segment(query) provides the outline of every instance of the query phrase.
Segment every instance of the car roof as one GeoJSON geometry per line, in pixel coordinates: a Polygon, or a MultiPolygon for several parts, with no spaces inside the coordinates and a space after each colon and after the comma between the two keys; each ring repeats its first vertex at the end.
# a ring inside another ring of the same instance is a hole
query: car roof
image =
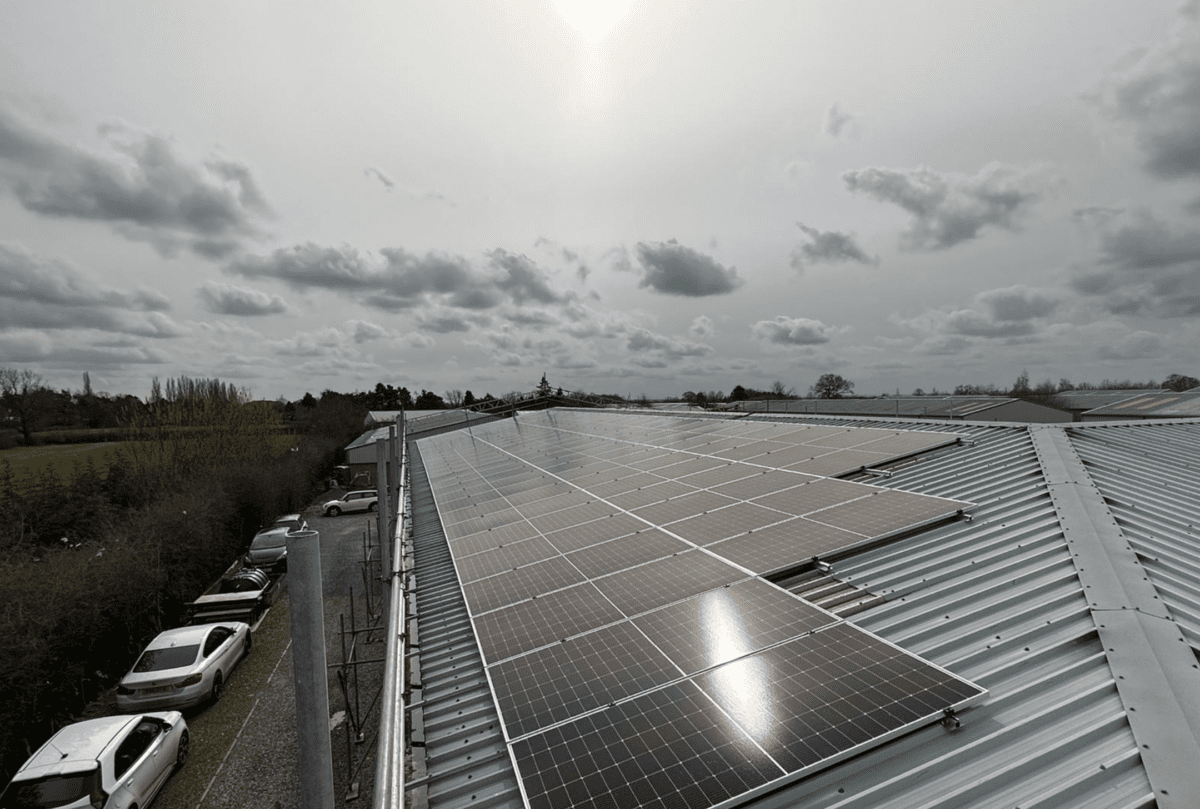
{"type": "Polygon", "coordinates": [[[146,649],[161,649],[202,643],[212,629],[218,626],[222,626],[236,631],[239,621],[219,624],[202,624],[180,627],[163,631],[147,645],[146,649]]]}
{"type": "Polygon", "coordinates": [[[294,522],[301,521],[301,515],[298,513],[291,513],[293,514],[288,514],[277,517],[274,521],[276,524],[284,522],[294,522]]]}
{"type": "Polygon", "coordinates": [[[377,490],[355,490],[353,491],[347,492],[345,496],[357,494],[364,494],[377,495],[377,490]]]}
{"type": "Polygon", "coordinates": [[[61,729],[23,765],[18,774],[22,778],[32,778],[54,773],[72,771],[80,769],[78,765],[96,761],[105,747],[129,725],[143,719],[142,715],[118,715],[87,720],[68,725],[61,729]]]}

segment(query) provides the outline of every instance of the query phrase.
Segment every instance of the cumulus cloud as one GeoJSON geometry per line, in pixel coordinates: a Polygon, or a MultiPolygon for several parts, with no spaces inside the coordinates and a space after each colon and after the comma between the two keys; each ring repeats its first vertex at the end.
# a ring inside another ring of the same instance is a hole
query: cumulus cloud
{"type": "Polygon", "coordinates": [[[219,314],[241,316],[260,316],[286,312],[290,309],[282,297],[249,288],[232,285],[209,282],[196,291],[207,311],[219,314]]]}
{"type": "Polygon", "coordinates": [[[1113,314],[1142,315],[1161,317],[1186,317],[1200,314],[1200,232],[1187,223],[1171,224],[1163,221],[1147,210],[1135,209],[1101,215],[1079,216],[1091,229],[1099,244],[1099,256],[1095,265],[1079,269],[1069,283],[1075,291],[1096,299],[1102,308],[1113,314]]]}
{"type": "Polygon", "coordinates": [[[710,257],[670,240],[664,243],[650,242],[637,244],[637,255],[644,274],[639,285],[666,294],[697,297],[730,293],[742,285],[743,281],[738,276],[734,267],[726,268],[710,257]]]}
{"type": "Polygon", "coordinates": [[[636,327],[630,330],[626,343],[627,350],[635,354],[652,354],[654,359],[665,363],[679,360],[688,357],[701,357],[712,353],[713,349],[709,345],[681,340],[652,332],[646,328],[636,327]]]}
{"type": "Polygon", "coordinates": [[[781,315],[772,320],[759,321],[751,326],[751,331],[754,338],[768,345],[777,345],[786,347],[811,346],[829,342],[836,330],[820,321],[804,318],[793,318],[781,315]]]}
{"type": "Polygon", "coordinates": [[[849,262],[870,265],[878,265],[879,258],[868,255],[856,242],[852,235],[833,231],[821,231],[797,221],[797,226],[809,239],[808,243],[801,245],[792,252],[791,266],[800,272],[808,265],[818,263],[845,263],[849,262]]]}
{"type": "Polygon", "coordinates": [[[994,321],[1021,322],[1048,316],[1058,308],[1059,302],[1053,294],[1045,290],[1038,290],[1019,284],[1004,288],[983,291],[976,296],[976,300],[989,311],[994,321]]]}
{"type": "Polygon", "coordinates": [[[351,246],[331,247],[307,243],[277,250],[267,256],[245,256],[229,263],[225,268],[228,273],[253,278],[274,278],[299,289],[318,288],[358,295],[369,305],[389,311],[402,311],[431,304],[477,311],[490,310],[509,302],[517,306],[529,304],[560,304],[570,300],[570,295],[556,293],[544,272],[528,257],[498,249],[489,252],[486,270],[476,270],[465,257],[447,253],[429,252],[422,256],[397,248],[381,248],[379,257],[363,254],[351,246]]]}
{"type": "Polygon", "coordinates": [[[383,327],[373,323],[365,321],[351,320],[348,325],[353,329],[353,338],[355,343],[360,344],[370,341],[386,337],[389,335],[388,330],[383,327]]]}
{"type": "Polygon", "coordinates": [[[239,162],[214,156],[200,163],[184,155],[172,139],[122,124],[100,127],[106,148],[97,151],[64,141],[23,121],[8,107],[0,104],[0,183],[9,188],[26,209],[43,215],[107,223],[127,238],[149,242],[166,256],[185,248],[209,258],[227,257],[248,237],[259,233],[259,222],[271,212],[249,169],[239,162]]]}
{"type": "Polygon", "coordinates": [[[1112,75],[1102,91],[1102,104],[1112,116],[1131,125],[1146,159],[1145,167],[1151,174],[1165,179],[1200,178],[1200,13],[1193,2],[1180,16],[1176,29],[1168,40],[1150,49],[1131,66],[1112,75]]]}
{"type": "Polygon", "coordinates": [[[902,236],[901,245],[909,250],[940,250],[977,238],[985,227],[994,227],[1015,230],[1017,218],[1042,197],[1045,184],[1035,173],[992,162],[974,175],[938,172],[927,167],[911,169],[893,169],[872,167],[844,173],[843,180],[850,191],[865,193],[881,201],[898,205],[912,215],[914,221],[902,236]]]}
{"type": "Polygon", "coordinates": [[[126,292],[100,286],[89,279],[76,267],[67,261],[40,256],[18,245],[0,242],[0,330],[15,328],[70,329],[92,329],[149,337],[171,337],[183,335],[186,331],[162,312],[170,308],[168,299],[159,292],[143,289],[126,292]]]}
{"type": "Polygon", "coordinates": [[[853,116],[841,110],[838,103],[834,103],[827,111],[824,120],[823,127],[823,131],[830,136],[834,138],[840,137],[846,127],[854,121],[853,116]]]}
{"type": "Polygon", "coordinates": [[[932,310],[912,319],[897,319],[899,325],[928,335],[922,349],[928,353],[954,353],[969,345],[962,338],[977,337],[990,339],[1005,338],[1020,338],[1035,334],[1044,326],[1043,320],[1055,312],[1062,304],[1054,292],[1020,285],[1013,286],[983,291],[974,296],[974,307],[949,311],[932,310]]]}
{"type": "Polygon", "coordinates": [[[712,320],[703,314],[693,319],[688,331],[692,337],[699,339],[715,336],[716,332],[716,327],[712,320]]]}

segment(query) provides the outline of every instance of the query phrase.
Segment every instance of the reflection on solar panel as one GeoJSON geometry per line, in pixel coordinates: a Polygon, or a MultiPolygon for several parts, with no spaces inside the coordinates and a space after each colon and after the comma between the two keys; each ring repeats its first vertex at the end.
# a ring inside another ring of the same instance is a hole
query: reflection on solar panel
{"type": "Polygon", "coordinates": [[[955,436],[867,429],[551,410],[421,440],[422,453],[527,802],[531,806],[710,806],[803,774],[977,699],[985,692],[756,577],[956,514],[966,503],[825,478],[954,440],[955,436]]]}

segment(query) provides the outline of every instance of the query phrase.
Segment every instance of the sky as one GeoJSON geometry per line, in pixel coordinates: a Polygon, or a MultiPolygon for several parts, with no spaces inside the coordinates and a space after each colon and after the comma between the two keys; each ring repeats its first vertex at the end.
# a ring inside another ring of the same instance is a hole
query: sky
{"type": "Polygon", "coordinates": [[[1168,0],[725,2],[542,0],[411,2],[0,2],[0,366],[32,369],[54,388],[78,390],[87,371],[93,390],[147,396],[153,377],[221,378],[265,399],[393,386],[492,395],[533,389],[544,374],[554,388],[657,398],[778,383],[803,395],[822,373],[840,374],[867,395],[1030,381],[1160,380],[1172,373],[1200,376],[1200,3],[1168,0]]]}

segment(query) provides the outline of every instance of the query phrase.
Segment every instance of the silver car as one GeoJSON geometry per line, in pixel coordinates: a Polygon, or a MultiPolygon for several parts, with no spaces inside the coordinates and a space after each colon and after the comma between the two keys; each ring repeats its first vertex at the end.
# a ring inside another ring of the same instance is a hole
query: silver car
{"type": "Polygon", "coordinates": [[[348,492],[339,499],[326,502],[322,507],[322,512],[327,516],[334,517],[344,513],[361,511],[374,512],[378,504],[377,490],[361,490],[348,492]]]}
{"type": "Polygon", "coordinates": [[[112,809],[148,806],[173,771],[182,767],[188,758],[190,733],[180,712],[168,712],[106,717],[78,722],[62,728],[28,759],[16,773],[0,798],[2,809],[112,809]]]}
{"type": "Polygon", "coordinates": [[[242,621],[181,627],[162,632],[148,645],[131,671],[122,678],[117,689],[116,700],[120,710],[129,711],[187,707],[219,699],[224,683],[233,667],[251,651],[252,640],[248,625],[242,621]]]}

